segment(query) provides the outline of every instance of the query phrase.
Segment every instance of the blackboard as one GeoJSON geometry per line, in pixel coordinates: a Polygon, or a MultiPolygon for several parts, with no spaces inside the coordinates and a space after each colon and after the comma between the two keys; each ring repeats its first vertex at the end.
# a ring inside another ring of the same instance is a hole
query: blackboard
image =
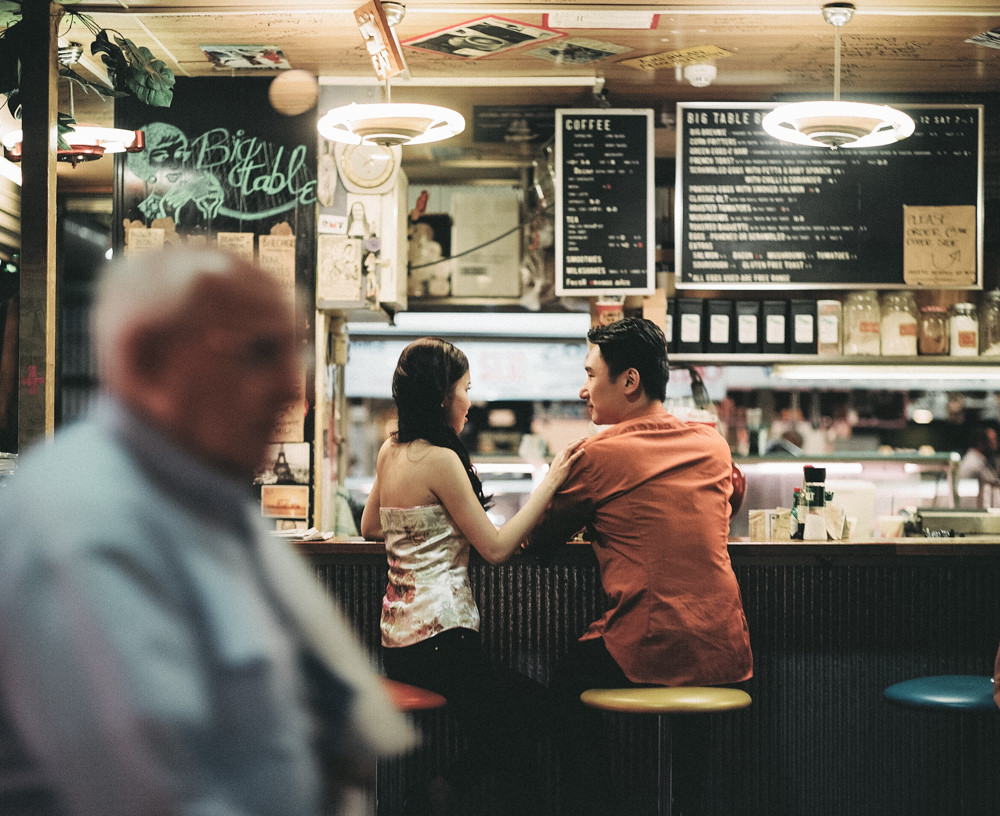
{"type": "Polygon", "coordinates": [[[146,150],[122,158],[119,179],[116,183],[116,247],[126,244],[124,222],[151,227],[166,223],[169,243],[214,242],[217,235],[244,235],[252,246],[262,237],[286,226],[295,239],[295,281],[306,294],[314,291],[316,256],[317,146],[316,115],[314,109],[295,116],[281,115],[269,102],[268,89],[273,77],[178,78],[172,105],[167,108],[150,107],[131,96],[116,101],[116,126],[145,130],[146,150]]]}
{"type": "Polygon", "coordinates": [[[675,265],[677,287],[702,289],[895,288],[930,286],[968,289],[981,288],[983,231],[982,182],[983,109],[981,105],[896,105],[915,119],[915,134],[890,146],[852,150],[797,146],[778,141],[764,132],[760,120],[776,105],[755,103],[679,103],[676,184],[675,265]]]}
{"type": "Polygon", "coordinates": [[[642,109],[569,109],[556,111],[556,165],[557,169],[555,270],[557,295],[651,294],[655,289],[653,111],[642,109]]]}

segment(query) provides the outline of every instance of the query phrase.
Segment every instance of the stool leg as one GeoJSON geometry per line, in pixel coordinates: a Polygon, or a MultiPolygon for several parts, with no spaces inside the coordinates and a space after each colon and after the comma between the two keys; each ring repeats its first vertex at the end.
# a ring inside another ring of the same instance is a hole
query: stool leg
{"type": "Polygon", "coordinates": [[[657,717],[659,759],[657,773],[657,810],[658,816],[671,816],[673,799],[672,754],[672,732],[668,716],[662,714],[657,717]]]}

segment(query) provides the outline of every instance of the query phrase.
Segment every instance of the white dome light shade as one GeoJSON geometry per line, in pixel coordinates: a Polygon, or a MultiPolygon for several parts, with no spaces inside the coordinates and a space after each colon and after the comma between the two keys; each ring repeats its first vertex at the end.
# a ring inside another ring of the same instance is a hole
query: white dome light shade
{"type": "Polygon", "coordinates": [[[415,145],[443,140],[464,132],[466,119],[459,113],[446,107],[414,103],[387,103],[360,104],[354,103],[331,109],[318,121],[317,127],[321,135],[332,141],[353,144],[365,142],[387,145],[415,145]]]}
{"type": "MultiPolygon", "coordinates": [[[[144,148],[144,132],[140,130],[131,130],[84,125],[77,125],[63,134],[63,139],[69,146],[69,150],[61,149],[57,151],[57,159],[75,164],[81,161],[88,161],[101,158],[105,154],[128,152],[141,152],[144,148]]],[[[22,155],[23,131],[19,129],[6,133],[2,139],[5,156],[9,161],[21,161],[22,155]]]]}
{"type": "Polygon", "coordinates": [[[867,148],[887,145],[906,138],[912,134],[915,126],[911,117],[899,110],[883,105],[832,100],[795,103],[779,106],[766,115],[762,122],[763,129],[773,137],[787,142],[808,146],[822,146],[830,148],[867,148]]]}

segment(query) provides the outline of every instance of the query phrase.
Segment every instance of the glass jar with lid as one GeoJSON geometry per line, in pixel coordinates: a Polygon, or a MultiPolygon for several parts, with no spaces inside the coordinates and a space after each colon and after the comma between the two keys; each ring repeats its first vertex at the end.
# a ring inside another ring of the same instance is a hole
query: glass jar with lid
{"type": "Polygon", "coordinates": [[[850,292],[844,304],[844,323],[843,354],[847,356],[856,355],[879,355],[881,348],[881,318],[877,292],[873,290],[850,292]]]}
{"type": "Polygon", "coordinates": [[[881,354],[885,356],[913,356],[917,355],[918,321],[916,303],[913,294],[908,291],[884,293],[881,300],[881,313],[880,332],[881,354]]]}
{"type": "Polygon", "coordinates": [[[980,353],[984,356],[1000,356],[1000,288],[985,293],[980,313],[980,353]]]}
{"type": "Polygon", "coordinates": [[[919,355],[946,355],[949,351],[949,322],[948,311],[944,306],[936,305],[926,305],[920,308],[919,335],[919,355]]]}
{"type": "Polygon", "coordinates": [[[975,305],[969,302],[959,302],[952,305],[950,319],[950,356],[977,356],[979,349],[979,323],[975,305]]]}

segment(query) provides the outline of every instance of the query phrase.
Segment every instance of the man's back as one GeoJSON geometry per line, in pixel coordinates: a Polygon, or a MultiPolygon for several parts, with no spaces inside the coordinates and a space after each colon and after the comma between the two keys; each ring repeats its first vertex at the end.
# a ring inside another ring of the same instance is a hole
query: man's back
{"type": "Polygon", "coordinates": [[[752,674],[752,658],[739,589],[728,555],[729,498],[732,492],[730,452],[724,439],[710,426],[683,423],[661,408],[642,418],[620,422],[587,441],[583,457],[556,496],[534,539],[568,536],[585,524],[600,565],[602,584],[610,606],[589,628],[584,638],[603,637],[608,650],[631,681],[671,685],[736,683],[752,674]]]}

